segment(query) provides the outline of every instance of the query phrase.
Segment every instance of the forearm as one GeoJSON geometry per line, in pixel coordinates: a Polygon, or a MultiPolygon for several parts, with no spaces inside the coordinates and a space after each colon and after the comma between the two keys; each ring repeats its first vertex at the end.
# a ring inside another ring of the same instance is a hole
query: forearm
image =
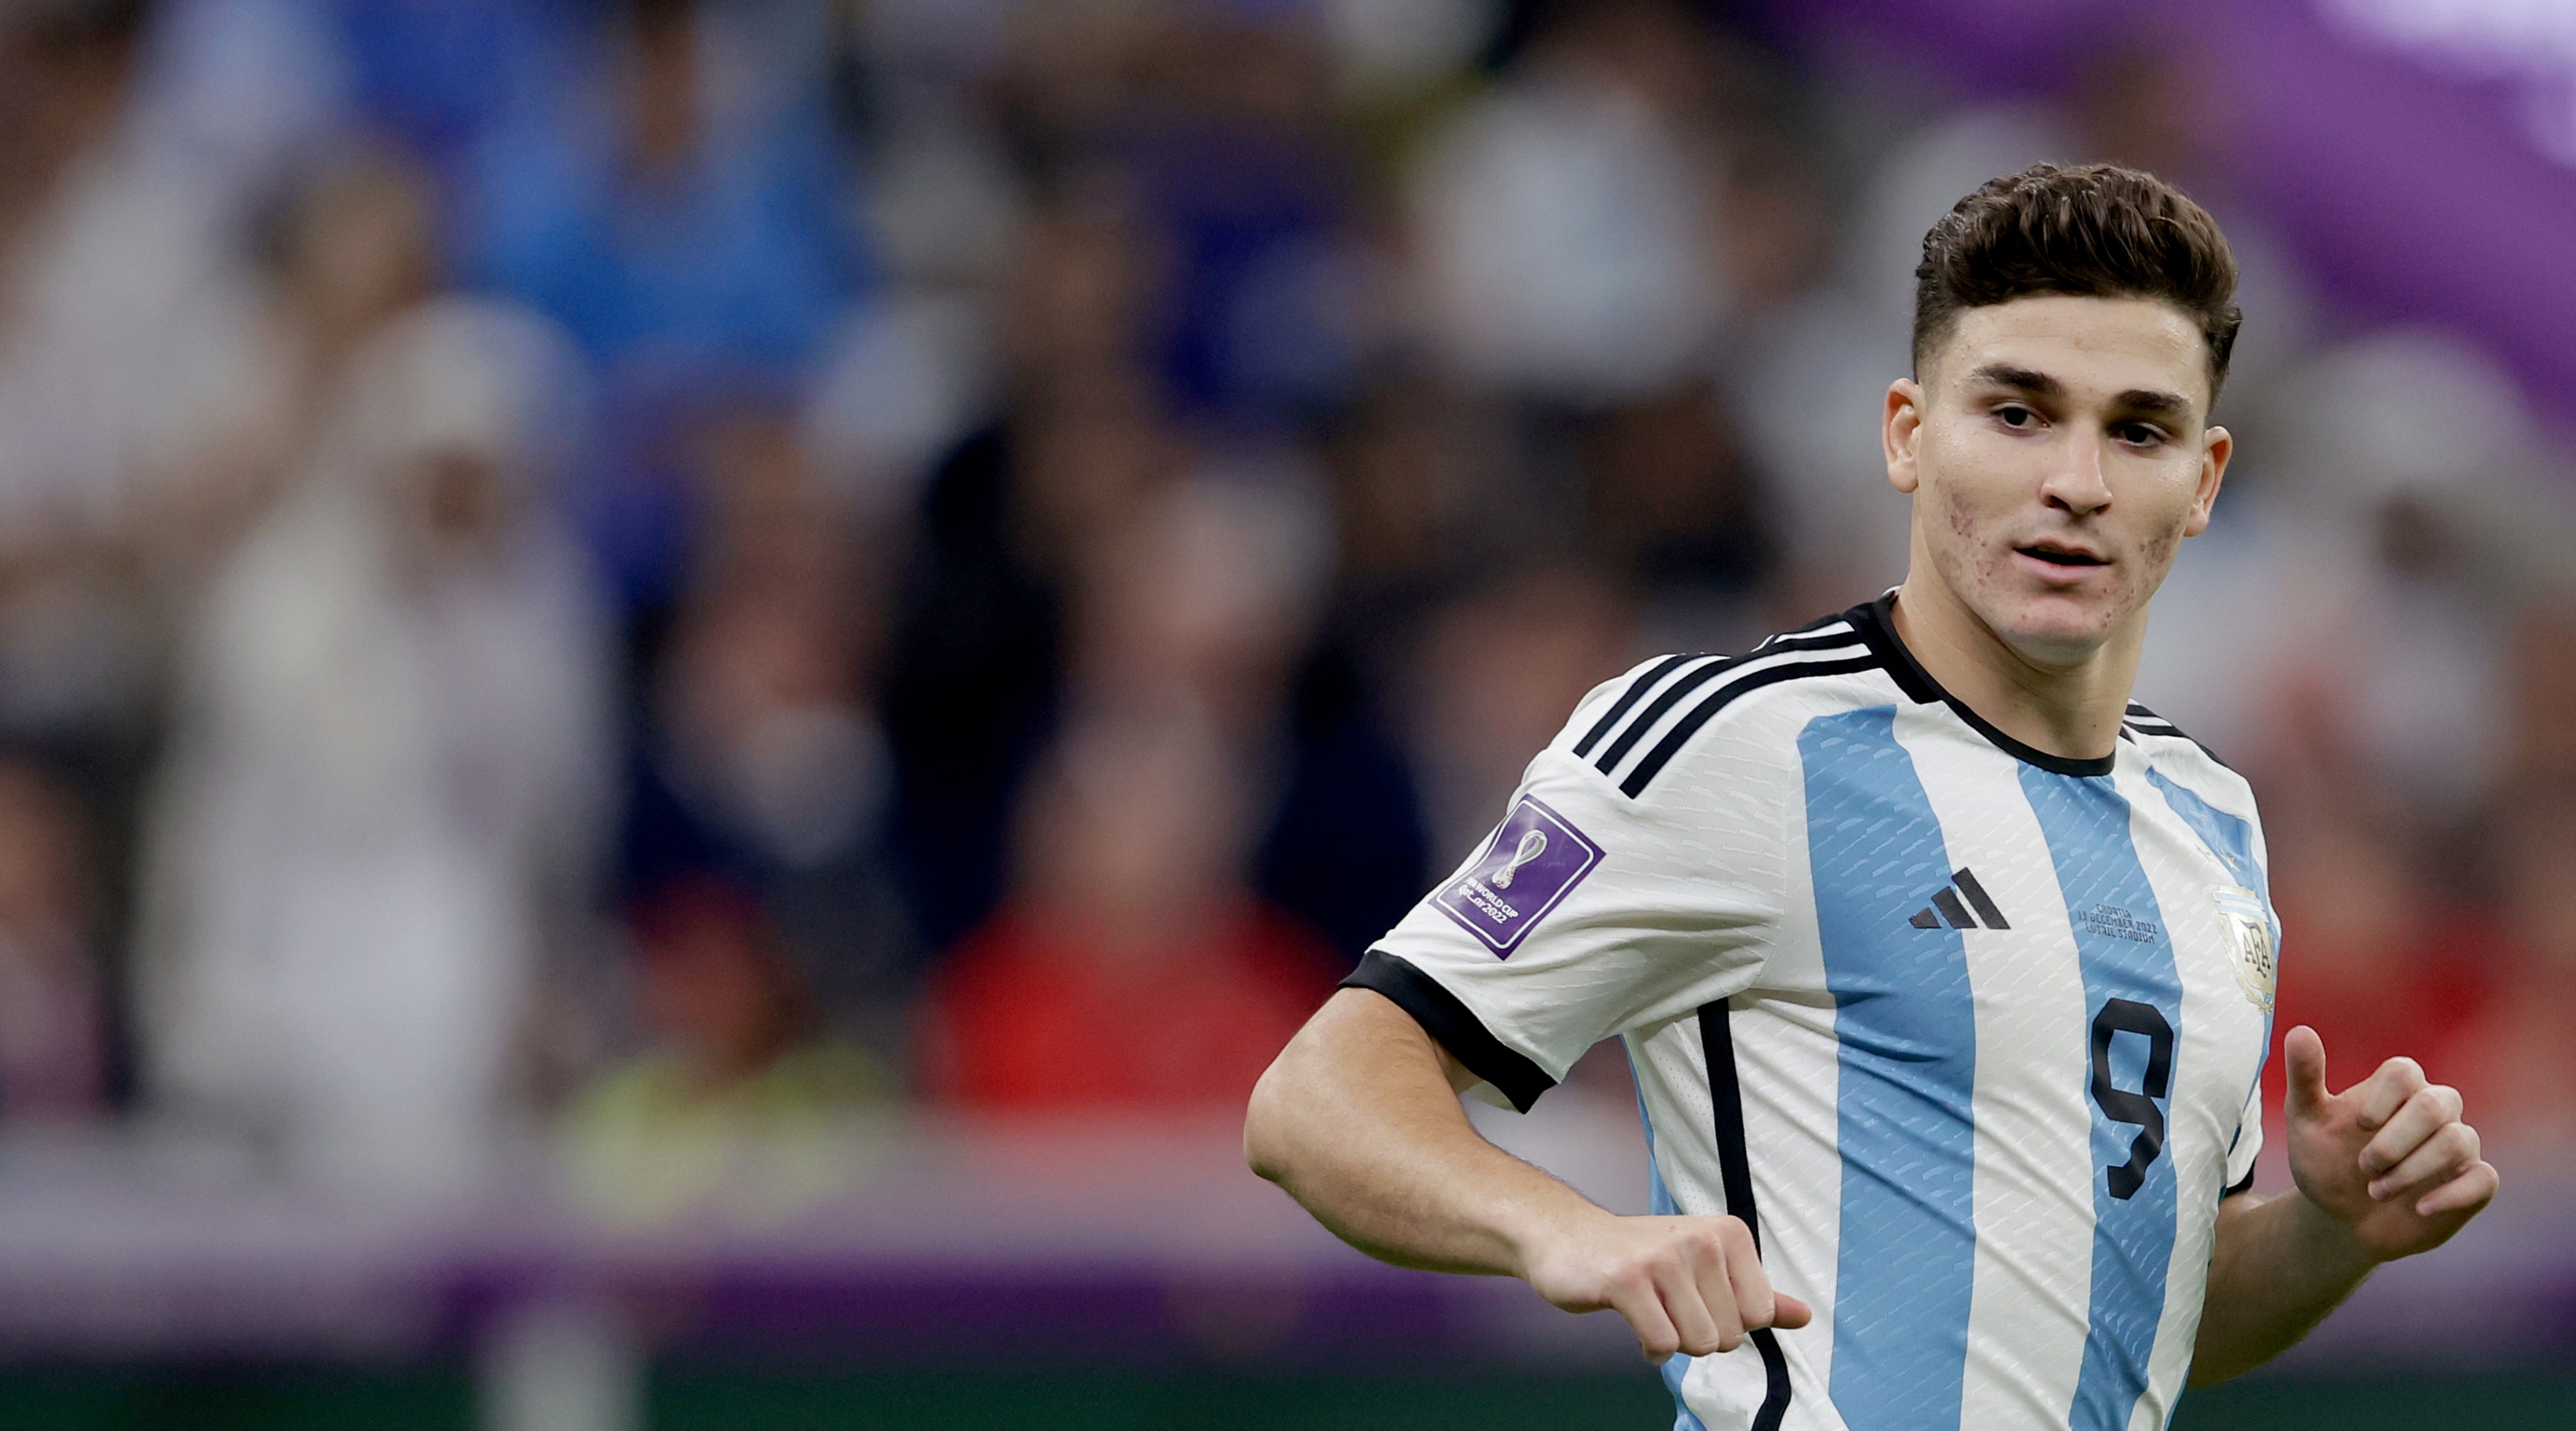
{"type": "Polygon", "coordinates": [[[1246,1153],[1253,1170],[1278,1184],[1335,1234],[1372,1256],[1401,1265],[1453,1272],[1525,1276],[1525,1251],[1546,1234],[1610,1215],[1545,1173],[1497,1149],[1477,1133],[1458,1104],[1454,1086],[1466,1077],[1405,1012],[1373,992],[1345,989],[1286,1048],[1255,1089],[1246,1120],[1246,1153]]]}
{"type": "Polygon", "coordinates": [[[2361,1284],[2377,1261],[2347,1227],[2294,1191],[2265,1201],[2243,1194],[2223,1202],[2190,1378],[2192,1386],[2209,1385],[2252,1370],[2295,1344],[2361,1284]]]}

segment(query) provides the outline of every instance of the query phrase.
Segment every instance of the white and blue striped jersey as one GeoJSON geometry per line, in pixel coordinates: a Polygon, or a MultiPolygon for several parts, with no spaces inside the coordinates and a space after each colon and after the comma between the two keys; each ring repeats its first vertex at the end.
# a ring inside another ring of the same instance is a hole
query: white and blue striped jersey
{"type": "Polygon", "coordinates": [[[1600,1038],[1624,1036],[1652,1149],[1650,1191],[1657,1211],[1738,1214],[1753,1226],[1772,1282],[1816,1307],[1807,1329],[1755,1333],[1739,1352],[1666,1363],[1681,1430],[2161,1428],[2183,1387],[2199,1321],[2219,1199],[2251,1180],[2278,938],[2247,784],[2172,726],[2133,706],[2111,757],[2054,758],[2009,738],[1938,688],[1894,636],[1889,596],[1736,657],[1667,657],[1596,689],[1532,766],[1498,833],[1373,949],[1349,982],[1395,999],[1496,1094],[1525,1109],[1600,1038]]]}

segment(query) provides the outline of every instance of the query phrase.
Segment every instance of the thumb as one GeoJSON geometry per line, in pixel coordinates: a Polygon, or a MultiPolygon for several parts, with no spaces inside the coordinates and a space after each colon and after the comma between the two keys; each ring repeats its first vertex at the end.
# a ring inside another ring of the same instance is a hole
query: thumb
{"type": "Polygon", "coordinates": [[[1812,1309],[1801,1300],[1785,1294],[1775,1294],[1775,1310],[1771,1325],[1783,1329],[1795,1329],[1808,1325],[1812,1319],[1812,1309]]]}
{"type": "Polygon", "coordinates": [[[2296,1116],[2308,1112],[2329,1097],[2325,1082],[2326,1062],[2322,1039],[2311,1026],[2300,1025],[2289,1031],[2284,1040],[2287,1074],[2285,1096],[2285,1115],[2296,1116]]]}

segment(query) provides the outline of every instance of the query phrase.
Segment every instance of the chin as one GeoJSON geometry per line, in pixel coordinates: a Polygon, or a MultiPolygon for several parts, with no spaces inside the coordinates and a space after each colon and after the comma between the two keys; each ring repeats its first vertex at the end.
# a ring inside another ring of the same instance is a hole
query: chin
{"type": "Polygon", "coordinates": [[[1985,614],[1988,625],[2005,644],[2037,665],[2069,668],[2089,660],[2109,639],[2117,623],[2113,612],[2089,602],[2073,602],[2062,598],[2044,597],[2015,604],[2012,609],[1985,614]]]}

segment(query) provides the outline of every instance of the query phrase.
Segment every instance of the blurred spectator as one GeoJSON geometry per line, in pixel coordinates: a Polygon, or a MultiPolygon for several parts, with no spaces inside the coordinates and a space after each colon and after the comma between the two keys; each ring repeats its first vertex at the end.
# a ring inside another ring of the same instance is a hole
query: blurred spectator
{"type": "Polygon", "coordinates": [[[792,431],[780,416],[747,410],[703,433],[698,444],[712,511],[692,581],[648,674],[649,709],[627,802],[623,882],[631,897],[650,897],[673,880],[727,875],[757,893],[779,939],[835,1026],[897,1063],[918,947],[885,848],[890,762],[873,706],[882,606],[874,548],[865,546],[807,473],[792,431]]]}
{"type": "Polygon", "coordinates": [[[583,1191],[619,1220],[653,1221],[727,1194],[748,1210],[785,1212],[830,1188],[838,1160],[831,1145],[850,1116],[882,1101],[891,1090],[883,1065],[829,1033],[800,974],[757,898],[718,879],[691,876],[673,881],[639,904],[629,919],[638,955],[636,987],[650,1048],[597,1082],[573,1106],[567,1126],[583,1191]]]}
{"type": "Polygon", "coordinates": [[[1095,546],[1073,603],[1069,701],[1081,716],[1127,715],[1205,723],[1249,782],[1247,820],[1258,837],[1253,873],[1261,893],[1325,937],[1351,962],[1419,897],[1426,861],[1414,780],[1393,718],[1348,632],[1318,629],[1332,541],[1314,474],[1293,463],[1270,466],[1242,455],[1136,500],[1124,526],[1095,546]]]}
{"type": "Polygon", "coordinates": [[[1713,384],[1697,382],[1612,408],[1592,424],[1583,446],[1588,548],[1606,568],[1629,574],[1645,593],[1651,645],[1670,650],[1738,650],[1748,648],[1772,628],[1771,615],[1759,601],[1775,558],[1764,492],[1713,384]]]}
{"type": "Polygon", "coordinates": [[[1184,457],[1139,369],[1142,313],[1151,281],[1148,258],[1128,217],[1115,208],[1085,201],[1059,205],[1033,221],[1012,279],[1002,326],[1006,408],[943,457],[923,492],[918,532],[899,581],[883,709],[898,776],[894,821],[909,897],[926,940],[941,948],[978,923],[1001,900],[1008,827],[1022,782],[1053,733],[1064,674],[1062,628],[1069,587],[1092,547],[1116,529],[1142,495],[1172,480],[1184,457]]]}
{"type": "Polygon", "coordinates": [[[2391,332],[2311,358],[2280,386],[2289,408],[2276,438],[2288,444],[2254,495],[2274,536],[2268,551],[2239,551],[2239,560],[2268,563],[2280,577],[2259,635],[2240,620],[2214,622],[2190,679],[2261,693],[2255,748],[2242,756],[2261,772],[2319,736],[2351,742],[2366,777],[2432,829],[2462,828],[2502,774],[2514,740],[2507,724],[2511,616],[2521,596],[2563,580],[2576,512],[2559,481],[2533,481],[2540,443],[2511,378],[2491,362],[2440,334],[2391,332]],[[2290,710],[2283,695],[2316,689],[2314,706],[2290,710]]]}
{"type": "Polygon", "coordinates": [[[240,385],[227,411],[238,440],[214,454],[194,481],[164,494],[144,516],[140,540],[166,600],[185,606],[250,525],[276,499],[289,476],[310,461],[355,348],[385,320],[429,297],[435,280],[435,200],[422,175],[394,154],[354,146],[318,157],[278,202],[266,235],[267,298],[257,324],[258,383],[240,385]]]}
{"type": "Polygon", "coordinates": [[[1209,468],[1188,481],[1164,484],[1127,502],[1122,520],[1101,529],[1085,552],[1072,617],[1071,695],[1084,708],[1176,712],[1219,733],[1239,755],[1255,754],[1272,738],[1284,682],[1310,634],[1330,562],[1329,533],[1304,472],[1247,466],[1209,468]]]}
{"type": "Polygon", "coordinates": [[[93,944],[95,892],[84,866],[91,850],[78,800],[38,763],[21,756],[0,756],[0,1123],[14,1127],[79,1122],[105,1111],[104,1015],[93,944]]]}
{"type": "Polygon", "coordinates": [[[1554,738],[1583,694],[1635,662],[1637,637],[1633,614],[1615,587],[1594,571],[1577,566],[1510,571],[1466,593],[1434,616],[1421,642],[1413,711],[1413,745],[1424,777],[1436,865],[1464,858],[1492,830],[1535,754],[1554,738]]]}
{"type": "Polygon", "coordinates": [[[1390,371],[1366,388],[1327,435],[1334,494],[1338,575],[1346,599],[1361,605],[1375,630],[1365,633],[1381,643],[1425,601],[1456,579],[1475,557],[1516,534],[1509,525],[1530,503],[1493,500],[1508,458],[1490,415],[1467,393],[1420,372],[1390,371]]]}
{"type": "Polygon", "coordinates": [[[1187,25],[1169,27],[1151,49],[1138,138],[1128,146],[1146,219],[1168,260],[1168,281],[1155,316],[1160,371],[1179,411],[1199,420],[1236,427],[1273,427],[1314,415],[1345,392],[1355,368],[1374,274],[1342,232],[1344,165],[1327,129],[1331,89],[1312,17],[1295,11],[1210,6],[1187,25]]]}
{"type": "Polygon", "coordinates": [[[470,173],[473,158],[488,136],[551,100],[548,92],[578,70],[581,8],[532,0],[316,0],[329,17],[347,61],[352,104],[378,132],[399,143],[442,180],[453,184],[470,173]]]}
{"type": "Polygon", "coordinates": [[[691,496],[677,476],[688,431],[711,401],[747,392],[792,395],[811,379],[847,308],[870,278],[849,213],[849,172],[823,119],[818,49],[800,70],[760,27],[779,7],[709,5],[694,0],[622,0],[604,6],[574,83],[550,85],[546,103],[521,107],[486,139],[464,201],[462,270],[474,282],[519,300],[565,325],[601,375],[606,443],[583,464],[571,508],[629,608],[667,601],[687,559],[691,496]]]}
{"type": "Polygon", "coordinates": [[[1516,390],[1578,403],[1630,396],[1665,387],[1706,356],[1725,309],[1716,212],[1722,190],[1722,142],[1709,107],[1721,65],[1707,29],[1679,0],[1583,0],[1557,9],[1508,81],[1481,99],[1419,157],[1409,196],[1422,297],[1440,347],[1464,374],[1516,390]]]}
{"type": "Polygon", "coordinates": [[[2576,901],[2570,901],[2571,874],[2576,874],[2576,792],[2562,779],[2525,789],[2511,802],[2494,843],[2498,880],[2497,937],[2481,951],[2495,993],[2482,1024],[2457,1043],[2435,1077],[2458,1084],[2476,1112],[2477,1126],[2492,1145],[2505,1147],[2576,1146],[2576,1111],[2569,1108],[2569,1091],[2576,1088],[2576,1043],[2568,1035],[2576,1025],[2576,901]]]}
{"type": "MultiPolygon", "coordinates": [[[[2487,921],[2458,885],[2438,877],[2405,838],[2412,831],[2346,813],[2324,812],[2285,802],[2286,821],[2274,821],[2269,885],[2284,931],[2283,965],[2274,1022],[2277,1031],[2306,1023],[2318,1029],[2328,1051],[2333,1087],[2357,1081],[2394,1056],[2414,1057],[2442,1082],[2470,1074],[2460,1060],[2477,1020],[2487,1013],[2487,921]]],[[[2286,1077],[2282,1058],[2266,1064],[2267,1098],[2279,1098],[2286,1077]]]]}
{"type": "Polygon", "coordinates": [[[776,74],[729,89],[727,67],[766,58],[737,28],[746,15],[693,0],[626,0],[603,7],[605,60],[592,104],[548,104],[490,137],[470,205],[469,271],[563,323],[604,371],[614,392],[667,392],[741,366],[795,372],[811,359],[861,276],[853,229],[835,216],[844,178],[811,120],[814,96],[780,106],[776,74]]]}
{"type": "Polygon", "coordinates": [[[66,1],[13,7],[0,20],[0,728],[23,737],[84,746],[118,806],[157,679],[148,600],[129,544],[142,513],[224,463],[245,437],[233,419],[261,408],[254,396],[267,372],[257,344],[257,309],[224,227],[224,196],[208,175],[140,122],[132,99],[147,6],[66,1]]]}
{"type": "Polygon", "coordinates": [[[314,468],[221,574],[190,640],[174,747],[153,832],[145,1015],[154,1075],[165,1099],[249,1120],[284,1136],[291,1153],[318,1166],[433,1188],[475,1172],[511,1081],[510,1052],[544,962],[578,940],[601,830],[606,642],[584,563],[542,508],[543,485],[567,428],[574,359],[548,328],[517,312],[447,298],[398,318],[363,346],[314,468]]]}
{"type": "Polygon", "coordinates": [[[1212,733],[1186,716],[1097,722],[1071,730],[1033,791],[1022,825],[1023,876],[1013,902],[951,953],[924,1006],[922,1086],[943,1104],[985,1112],[1238,1112],[1263,1068],[1332,988],[1331,958],[1314,935],[1249,897],[1239,879],[1247,810],[1239,774],[1212,733]]]}
{"type": "Polygon", "coordinates": [[[263,372],[254,350],[255,306],[225,228],[225,195],[137,121],[130,100],[146,6],[61,0],[16,10],[0,24],[0,435],[0,519],[14,548],[117,536],[140,500],[162,484],[185,480],[203,453],[230,437],[219,420],[231,386],[263,372]]]}

